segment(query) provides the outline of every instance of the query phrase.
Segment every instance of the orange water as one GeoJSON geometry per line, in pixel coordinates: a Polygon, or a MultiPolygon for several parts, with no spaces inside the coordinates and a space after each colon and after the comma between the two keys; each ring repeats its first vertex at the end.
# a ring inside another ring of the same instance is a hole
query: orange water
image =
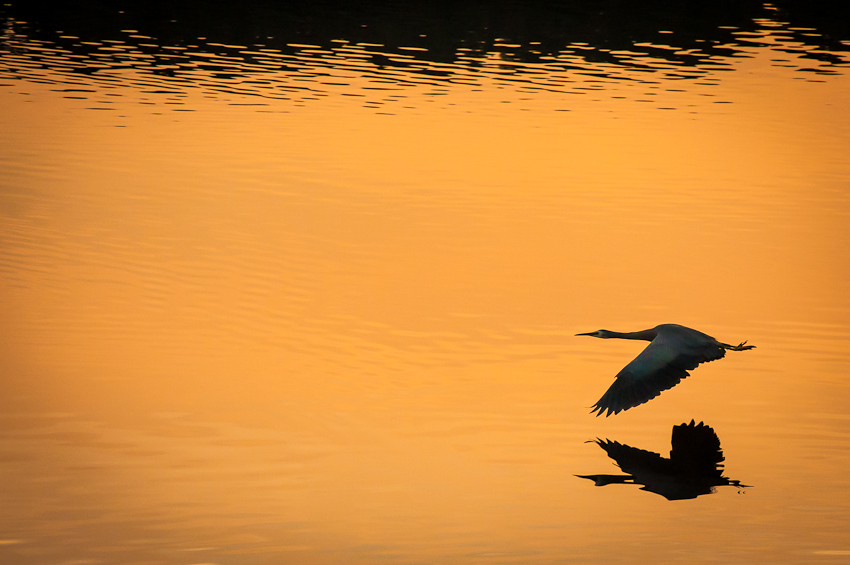
{"type": "MultiPolygon", "coordinates": [[[[764,43],[697,84],[655,76],[647,83],[627,67],[605,80],[577,72],[567,88],[534,88],[502,78],[497,54],[472,78],[462,61],[433,66],[469,79],[444,84],[374,67],[357,53],[382,47],[351,44],[336,51],[294,47],[315,97],[272,96],[255,84],[224,91],[201,67],[187,85],[131,68],[90,75],[28,63],[46,47],[13,26],[0,75],[0,402],[0,558],[5,563],[50,563],[653,562],[832,562],[850,556],[850,436],[847,431],[850,289],[850,120],[847,63],[827,67],[831,74],[800,72],[802,56],[778,51],[783,42],[765,25],[764,43]],[[732,344],[748,339],[758,348],[697,369],[693,377],[645,405],[606,420],[587,413],[620,369],[644,344],[573,337],[600,328],[631,332],[665,322],[687,324],[732,344]],[[751,486],[675,503],[625,484],[597,488],[573,475],[621,472],[589,439],[607,438],[668,456],[671,427],[693,419],[714,427],[726,456],[724,475],[751,486]]],[[[551,65],[518,65],[520,72],[538,72],[531,85],[558,82],[551,65]]]]}

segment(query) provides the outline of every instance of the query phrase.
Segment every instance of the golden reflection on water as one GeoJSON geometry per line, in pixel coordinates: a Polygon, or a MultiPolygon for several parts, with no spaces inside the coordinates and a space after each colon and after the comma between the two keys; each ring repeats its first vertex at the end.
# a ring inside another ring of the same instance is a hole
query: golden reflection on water
{"type": "Polygon", "coordinates": [[[408,90],[403,108],[390,117],[340,95],[299,107],[270,101],[264,111],[191,94],[182,101],[194,112],[149,112],[124,85],[110,112],[86,109],[91,101],[68,99],[49,84],[15,80],[0,87],[2,188],[0,268],[3,394],[3,482],[17,487],[3,495],[1,552],[16,563],[82,559],[161,562],[288,562],[457,561],[512,562],[619,559],[686,561],[709,554],[720,560],[789,560],[844,551],[848,520],[846,405],[848,282],[848,112],[838,103],[850,94],[845,74],[822,82],[796,81],[764,52],[740,63],[716,86],[710,103],[700,90],[671,93],[676,111],[597,93],[572,98],[565,113],[563,93],[537,92],[532,99],[497,88],[447,93],[446,104],[408,90]],[[666,454],[670,427],[694,418],[712,426],[723,440],[727,474],[755,486],[740,497],[729,491],[679,506],[635,489],[596,489],[575,477],[610,465],[587,440],[606,437],[666,454]],[[614,418],[592,418],[589,408],[642,343],[588,343],[572,336],[578,331],[643,329],[664,322],[686,323],[729,343],[749,339],[759,349],[698,368],[691,378],[644,406],[614,418]]]}

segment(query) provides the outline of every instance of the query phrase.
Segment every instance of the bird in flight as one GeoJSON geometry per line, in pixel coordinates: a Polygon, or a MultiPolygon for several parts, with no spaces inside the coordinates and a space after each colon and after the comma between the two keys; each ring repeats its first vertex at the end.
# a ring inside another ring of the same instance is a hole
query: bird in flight
{"type": "Polygon", "coordinates": [[[641,331],[620,333],[606,330],[576,334],[606,339],[612,338],[651,341],[649,345],[617,374],[615,381],[590,411],[600,417],[604,412],[606,417],[645,403],[659,395],[663,391],[673,387],[690,374],[699,364],[723,358],[727,350],[742,351],[755,348],[745,341],[736,346],[723,343],[702,332],[676,324],[662,324],[650,329],[641,331]]]}

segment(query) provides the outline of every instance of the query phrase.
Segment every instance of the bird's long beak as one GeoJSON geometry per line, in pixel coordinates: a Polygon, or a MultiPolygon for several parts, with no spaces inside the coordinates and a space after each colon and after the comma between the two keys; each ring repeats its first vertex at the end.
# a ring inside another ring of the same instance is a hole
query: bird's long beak
{"type": "Polygon", "coordinates": [[[578,336],[592,336],[594,332],[591,332],[587,333],[580,333],[574,335],[578,336]]]}

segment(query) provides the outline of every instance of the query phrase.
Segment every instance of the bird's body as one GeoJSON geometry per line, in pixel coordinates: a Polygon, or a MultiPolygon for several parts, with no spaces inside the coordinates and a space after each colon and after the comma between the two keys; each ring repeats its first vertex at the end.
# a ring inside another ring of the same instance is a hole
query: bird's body
{"type": "Polygon", "coordinates": [[[639,355],[622,369],[609,389],[593,407],[598,416],[606,412],[606,417],[647,402],[678,383],[700,364],[722,358],[727,350],[741,351],[754,348],[744,342],[736,346],[725,344],[706,334],[677,324],[663,324],[651,329],[635,332],[622,333],[605,330],[581,334],[605,339],[612,338],[639,340],[646,340],[651,342],[639,355]]]}

